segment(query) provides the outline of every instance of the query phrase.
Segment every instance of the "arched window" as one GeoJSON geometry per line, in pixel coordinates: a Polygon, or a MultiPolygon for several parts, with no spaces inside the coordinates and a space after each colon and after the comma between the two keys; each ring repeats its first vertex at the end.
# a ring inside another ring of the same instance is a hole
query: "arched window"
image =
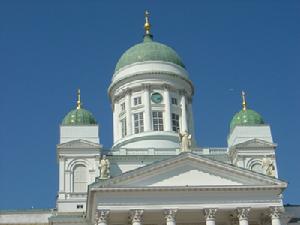
{"type": "Polygon", "coordinates": [[[73,191],[76,192],[86,192],[87,190],[87,168],[83,165],[76,165],[73,171],[73,191]]]}

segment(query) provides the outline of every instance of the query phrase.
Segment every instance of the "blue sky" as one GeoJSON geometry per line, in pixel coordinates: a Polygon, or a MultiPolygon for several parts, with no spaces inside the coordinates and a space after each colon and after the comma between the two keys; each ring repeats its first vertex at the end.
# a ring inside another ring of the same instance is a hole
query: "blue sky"
{"type": "Polygon", "coordinates": [[[220,147],[225,146],[231,118],[241,108],[240,91],[246,90],[249,107],[259,112],[271,127],[274,139],[278,146],[276,151],[280,178],[289,182],[289,186],[284,194],[285,203],[300,204],[299,151],[300,79],[300,28],[300,1],[295,1],[173,1],[149,1],[141,0],[131,1],[69,0],[45,1],[1,0],[0,5],[0,114],[1,121],[0,132],[1,155],[0,160],[0,209],[31,208],[51,208],[55,206],[55,198],[58,186],[58,166],[56,160],[56,144],[58,144],[59,126],[65,114],[76,106],[76,88],[81,87],[83,106],[93,112],[100,125],[100,136],[102,144],[109,149],[112,143],[112,117],[111,108],[107,93],[115,65],[121,55],[126,49],[142,40],[144,19],[143,15],[145,8],[151,11],[152,32],[155,40],[167,44],[175,49],[183,60],[195,86],[195,95],[193,101],[197,143],[202,147],[209,146],[220,147]]]}

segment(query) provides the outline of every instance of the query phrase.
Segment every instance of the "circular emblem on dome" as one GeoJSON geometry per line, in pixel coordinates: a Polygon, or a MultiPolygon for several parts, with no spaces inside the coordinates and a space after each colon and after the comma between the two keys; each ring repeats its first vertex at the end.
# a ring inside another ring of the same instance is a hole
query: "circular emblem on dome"
{"type": "Polygon", "coordinates": [[[157,104],[161,103],[163,99],[162,95],[160,93],[156,92],[152,94],[151,97],[152,102],[156,103],[157,104]]]}

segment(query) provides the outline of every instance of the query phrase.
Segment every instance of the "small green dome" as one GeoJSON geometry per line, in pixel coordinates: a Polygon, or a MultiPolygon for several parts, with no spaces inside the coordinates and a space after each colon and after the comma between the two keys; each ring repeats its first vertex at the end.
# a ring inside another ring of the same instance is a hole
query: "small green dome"
{"type": "Polygon", "coordinates": [[[115,72],[122,68],[126,66],[137,62],[152,61],[161,61],[170,62],[180,66],[184,68],[185,67],[181,59],[177,53],[171,48],[163,44],[153,41],[152,37],[153,36],[149,34],[144,36],[144,38],[143,42],[135,45],[129,49],[124,53],[123,54],[119,60],[115,68],[115,72]]]}
{"type": "Polygon", "coordinates": [[[230,131],[232,131],[237,125],[246,126],[252,126],[257,125],[264,124],[264,121],[261,115],[253,110],[249,109],[244,109],[246,110],[241,110],[240,112],[236,113],[231,121],[230,126],[230,131]]]}
{"type": "Polygon", "coordinates": [[[91,112],[82,108],[78,108],[69,112],[64,118],[62,122],[62,125],[70,126],[83,125],[93,125],[97,124],[97,123],[94,117],[91,112]]]}

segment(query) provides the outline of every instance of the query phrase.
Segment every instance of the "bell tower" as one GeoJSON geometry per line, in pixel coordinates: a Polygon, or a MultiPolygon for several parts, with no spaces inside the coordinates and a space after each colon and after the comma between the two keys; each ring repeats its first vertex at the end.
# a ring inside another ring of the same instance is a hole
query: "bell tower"
{"type": "Polygon", "coordinates": [[[92,113],[82,107],[80,92],[78,89],[78,96],[76,109],[70,111],[64,118],[60,126],[60,142],[57,146],[57,158],[59,166],[59,187],[57,201],[57,205],[58,213],[65,212],[81,212],[85,211],[88,185],[94,182],[95,178],[99,176],[99,162],[101,147],[98,133],[99,127],[92,113]]]}

